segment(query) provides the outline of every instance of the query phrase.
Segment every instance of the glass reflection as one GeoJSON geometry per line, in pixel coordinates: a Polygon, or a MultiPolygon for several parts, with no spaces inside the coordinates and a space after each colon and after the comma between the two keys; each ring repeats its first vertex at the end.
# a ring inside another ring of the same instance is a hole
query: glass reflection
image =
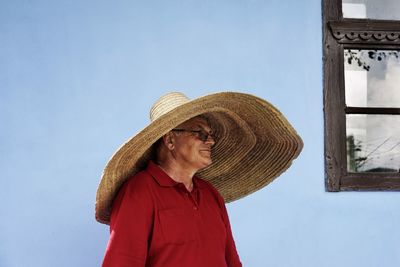
{"type": "Polygon", "coordinates": [[[353,50],[347,49],[344,54],[345,67],[345,91],[346,105],[354,107],[400,107],[400,51],[394,50],[353,50]]]}
{"type": "Polygon", "coordinates": [[[400,116],[396,115],[358,115],[348,114],[346,117],[347,153],[347,172],[399,172],[400,164],[400,116]]]}
{"type": "Polygon", "coordinates": [[[372,19],[395,20],[400,20],[400,7],[399,0],[342,0],[342,9],[344,18],[367,18],[372,19]]]}

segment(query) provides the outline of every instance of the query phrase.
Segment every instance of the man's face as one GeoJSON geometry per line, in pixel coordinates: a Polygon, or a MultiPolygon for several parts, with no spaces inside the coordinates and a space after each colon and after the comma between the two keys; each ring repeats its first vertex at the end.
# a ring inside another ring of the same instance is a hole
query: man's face
{"type": "Polygon", "coordinates": [[[183,123],[177,127],[172,132],[174,136],[175,154],[176,159],[189,168],[199,170],[208,166],[212,163],[211,154],[211,147],[214,145],[215,141],[210,135],[206,140],[201,140],[202,138],[205,139],[206,134],[213,134],[212,130],[208,124],[203,118],[199,117],[195,117],[183,123]],[[197,131],[202,131],[202,133],[196,132],[197,131]]]}

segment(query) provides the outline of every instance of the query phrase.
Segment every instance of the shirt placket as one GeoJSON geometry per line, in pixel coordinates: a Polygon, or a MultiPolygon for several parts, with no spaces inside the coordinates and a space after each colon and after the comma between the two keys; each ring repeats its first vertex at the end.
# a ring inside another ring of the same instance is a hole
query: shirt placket
{"type": "Polygon", "coordinates": [[[189,192],[183,184],[180,187],[180,189],[183,193],[185,196],[185,197],[194,211],[198,211],[199,209],[198,196],[197,198],[199,191],[198,193],[198,189],[195,189],[191,191],[193,192],[189,192]]]}

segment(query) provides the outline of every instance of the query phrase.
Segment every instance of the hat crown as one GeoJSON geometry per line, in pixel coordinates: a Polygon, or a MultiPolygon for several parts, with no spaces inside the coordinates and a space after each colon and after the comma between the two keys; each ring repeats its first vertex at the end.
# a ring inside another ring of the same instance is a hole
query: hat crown
{"type": "Polygon", "coordinates": [[[182,93],[178,92],[171,92],[162,96],[155,102],[150,111],[150,119],[152,123],[154,121],[163,115],[176,108],[190,101],[190,99],[182,93]]]}

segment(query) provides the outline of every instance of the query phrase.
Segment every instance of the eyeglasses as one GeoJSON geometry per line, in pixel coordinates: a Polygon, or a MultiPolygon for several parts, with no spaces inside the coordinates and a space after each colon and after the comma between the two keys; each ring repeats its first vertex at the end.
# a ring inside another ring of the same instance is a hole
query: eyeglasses
{"type": "Polygon", "coordinates": [[[206,142],[209,138],[210,136],[215,142],[215,137],[214,133],[210,133],[205,131],[206,130],[197,130],[179,129],[172,129],[172,131],[181,132],[186,132],[195,133],[200,140],[204,142],[206,142]]]}

